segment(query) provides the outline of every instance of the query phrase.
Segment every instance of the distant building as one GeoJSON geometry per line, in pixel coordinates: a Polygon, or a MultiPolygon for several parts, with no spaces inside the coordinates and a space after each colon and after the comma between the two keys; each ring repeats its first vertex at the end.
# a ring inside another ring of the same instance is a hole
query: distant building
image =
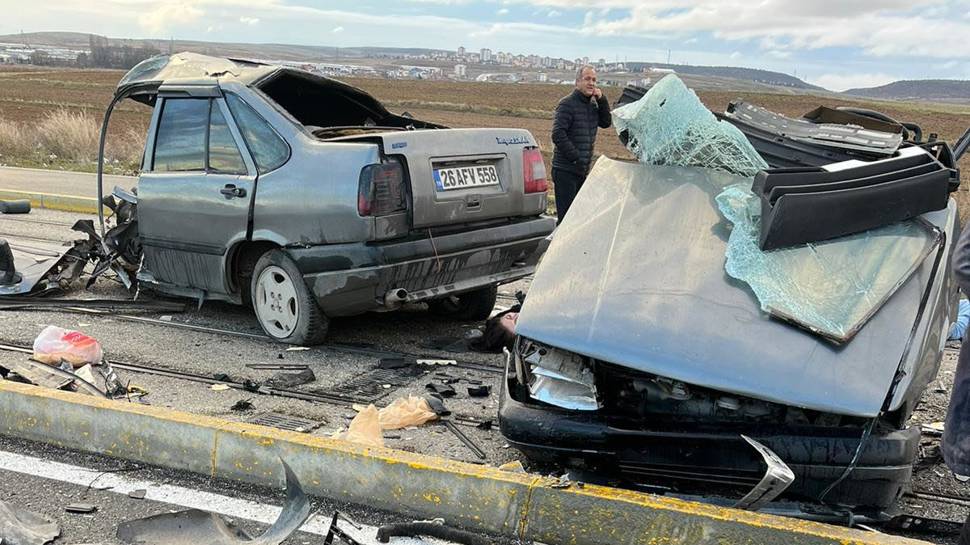
{"type": "Polygon", "coordinates": [[[543,72],[539,72],[537,76],[537,81],[541,83],[549,82],[548,81],[548,75],[543,72]]]}
{"type": "Polygon", "coordinates": [[[464,64],[456,64],[454,67],[454,74],[456,78],[465,78],[467,75],[467,66],[464,64]]]}
{"type": "Polygon", "coordinates": [[[480,52],[480,59],[482,63],[487,63],[492,61],[492,51],[487,48],[483,48],[480,52]]]}
{"type": "Polygon", "coordinates": [[[465,47],[461,46],[459,46],[457,50],[457,56],[460,58],[465,56],[466,52],[465,47]]]}

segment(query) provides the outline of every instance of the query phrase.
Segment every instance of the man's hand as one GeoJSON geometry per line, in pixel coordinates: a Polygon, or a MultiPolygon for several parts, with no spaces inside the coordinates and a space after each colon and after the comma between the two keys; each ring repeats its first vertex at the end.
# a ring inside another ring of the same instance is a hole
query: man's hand
{"type": "Polygon", "coordinates": [[[598,99],[602,97],[603,94],[601,89],[599,87],[595,87],[593,90],[593,97],[598,100],[598,99]]]}

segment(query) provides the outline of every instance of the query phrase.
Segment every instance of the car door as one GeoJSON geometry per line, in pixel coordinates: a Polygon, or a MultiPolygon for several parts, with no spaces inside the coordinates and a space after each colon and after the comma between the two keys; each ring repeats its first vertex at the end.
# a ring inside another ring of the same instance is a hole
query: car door
{"type": "Polygon", "coordinates": [[[240,151],[246,148],[217,86],[160,93],[155,112],[143,172],[139,180],[139,230],[145,257],[143,268],[156,283],[187,288],[198,295],[229,293],[229,284],[226,269],[226,253],[233,244],[247,237],[256,178],[256,170],[248,154],[240,151]]]}

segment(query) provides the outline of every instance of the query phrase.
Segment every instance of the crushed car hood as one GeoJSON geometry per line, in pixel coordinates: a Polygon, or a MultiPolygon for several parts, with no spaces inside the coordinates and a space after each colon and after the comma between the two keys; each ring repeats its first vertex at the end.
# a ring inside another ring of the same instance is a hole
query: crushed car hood
{"type": "MultiPolygon", "coordinates": [[[[700,386],[809,409],[858,416],[874,417],[883,405],[909,336],[933,262],[929,258],[883,305],[852,341],[840,347],[764,313],[751,289],[724,273],[725,253],[731,226],[719,213],[714,198],[728,185],[751,180],[708,169],[649,165],[600,158],[539,266],[515,329],[520,335],[586,356],[700,386]]],[[[942,223],[942,213],[924,215],[931,222],[942,223]]]]}

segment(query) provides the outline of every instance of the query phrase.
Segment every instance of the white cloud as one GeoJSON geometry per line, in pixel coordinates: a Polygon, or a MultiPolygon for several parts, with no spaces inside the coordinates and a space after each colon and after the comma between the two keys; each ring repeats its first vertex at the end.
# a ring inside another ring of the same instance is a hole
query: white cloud
{"type": "Polygon", "coordinates": [[[550,10],[547,14],[547,16],[551,18],[556,17],[560,17],[562,14],[562,12],[557,10],[550,10]]]}
{"type": "Polygon", "coordinates": [[[697,1],[683,0],[607,0],[608,7],[620,8],[624,16],[607,19],[597,15],[603,3],[591,0],[538,0],[543,4],[557,7],[567,5],[580,9],[596,6],[597,10],[587,11],[583,27],[584,34],[595,36],[641,36],[646,32],[666,35],[670,38],[686,37],[699,32],[712,34],[717,38],[729,41],[757,40],[785,44],[787,48],[805,50],[833,47],[858,48],[872,57],[919,56],[944,58],[970,57],[970,24],[955,15],[968,13],[966,0],[880,0],[821,0],[814,2],[799,0],[701,0],[697,1]]]}
{"type": "Polygon", "coordinates": [[[338,27],[334,27],[331,31],[333,33],[340,33],[344,31],[344,27],[342,26],[336,26],[338,27]]]}
{"type": "Polygon", "coordinates": [[[770,58],[778,60],[783,60],[791,58],[792,54],[792,51],[776,50],[769,50],[766,55],[770,58]]]}
{"type": "Polygon", "coordinates": [[[194,22],[202,18],[206,14],[203,10],[187,2],[179,2],[170,4],[164,4],[140,16],[138,20],[139,25],[152,34],[159,34],[178,26],[194,22]]]}
{"type": "Polygon", "coordinates": [[[240,22],[251,26],[256,25],[261,20],[258,18],[251,17],[245,16],[241,16],[239,19],[240,22]]]}
{"type": "Polygon", "coordinates": [[[742,53],[738,51],[735,51],[730,54],[730,59],[735,60],[739,59],[743,57],[742,53]]]}
{"type": "Polygon", "coordinates": [[[502,8],[497,11],[497,15],[502,16],[507,15],[509,12],[510,11],[506,8],[502,8]]]}
{"type": "Polygon", "coordinates": [[[903,78],[881,73],[868,74],[864,73],[844,73],[840,74],[824,74],[818,77],[809,79],[811,83],[833,91],[844,91],[848,89],[874,87],[884,85],[903,78]]]}

